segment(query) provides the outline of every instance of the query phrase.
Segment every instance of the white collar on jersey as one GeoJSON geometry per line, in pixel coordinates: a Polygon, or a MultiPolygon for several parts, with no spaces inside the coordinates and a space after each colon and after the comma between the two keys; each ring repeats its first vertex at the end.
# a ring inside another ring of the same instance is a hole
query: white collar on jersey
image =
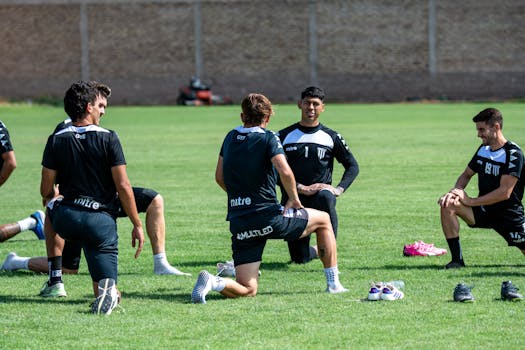
{"type": "Polygon", "coordinates": [[[83,133],[96,131],[97,132],[108,132],[110,131],[99,126],[95,125],[91,124],[93,125],[82,126],[76,127],[78,126],[70,125],[63,129],[57,132],[55,135],[58,135],[63,134],[68,132],[83,133]]]}
{"type": "Polygon", "coordinates": [[[258,126],[247,128],[241,125],[233,129],[241,133],[250,133],[254,132],[261,133],[265,133],[265,129],[261,128],[263,127],[258,126]]]}

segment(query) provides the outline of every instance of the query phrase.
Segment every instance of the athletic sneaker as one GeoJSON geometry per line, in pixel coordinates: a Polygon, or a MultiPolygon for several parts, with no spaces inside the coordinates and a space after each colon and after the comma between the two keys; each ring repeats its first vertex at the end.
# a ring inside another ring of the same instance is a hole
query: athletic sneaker
{"type": "Polygon", "coordinates": [[[222,262],[217,263],[217,276],[226,277],[235,277],[235,271],[234,262],[232,261],[227,261],[224,263],[220,263],[222,262]]]}
{"type": "Polygon", "coordinates": [[[468,286],[463,283],[461,283],[456,286],[454,290],[453,297],[455,302],[472,302],[475,300],[473,294],[472,296],[471,290],[474,286],[468,286]]]}
{"type": "Polygon", "coordinates": [[[404,293],[391,284],[386,284],[388,285],[384,285],[380,296],[381,300],[386,300],[390,301],[403,299],[404,297],[404,293]]]}
{"type": "Polygon", "coordinates": [[[337,283],[339,284],[328,284],[326,290],[324,290],[328,293],[333,294],[344,293],[349,291],[349,290],[343,287],[341,283],[337,283]]]}
{"type": "Polygon", "coordinates": [[[62,282],[56,283],[52,285],[48,285],[48,281],[46,281],[40,291],[39,296],[44,297],[54,298],[57,297],[66,297],[67,295],[64,285],[62,282]]]}
{"type": "Polygon", "coordinates": [[[518,288],[514,285],[513,285],[511,281],[503,281],[501,287],[501,296],[502,300],[517,301],[519,301],[523,299],[523,295],[522,295],[518,292],[519,288],[518,288]]]}
{"type": "Polygon", "coordinates": [[[111,278],[106,278],[99,281],[98,286],[98,296],[94,302],[91,306],[92,313],[97,314],[103,314],[110,315],[115,308],[118,304],[119,298],[117,290],[115,284],[115,280],[111,278]]]}
{"type": "Polygon", "coordinates": [[[371,287],[369,290],[368,296],[368,300],[373,301],[377,301],[381,300],[381,296],[383,287],[383,282],[371,282],[371,287]]]}
{"type": "MultiPolygon", "coordinates": [[[[224,263],[221,262],[217,263],[217,276],[224,277],[235,277],[235,269],[234,262],[232,261],[227,261],[224,263]]],[[[259,269],[258,273],[259,277],[261,275],[261,271],[259,269]]]]}
{"type": "Polygon", "coordinates": [[[192,303],[197,303],[206,304],[205,296],[211,291],[212,287],[212,281],[213,277],[208,271],[202,270],[199,274],[191,295],[191,299],[192,303]]]}
{"type": "Polygon", "coordinates": [[[465,267],[465,264],[463,260],[459,261],[450,261],[446,266],[445,264],[445,269],[453,269],[465,267]]]}
{"type": "Polygon", "coordinates": [[[420,240],[415,242],[416,243],[404,245],[403,252],[403,256],[437,256],[442,255],[447,253],[447,249],[439,248],[435,247],[434,244],[428,244],[420,240]]]}
{"type": "Polygon", "coordinates": [[[29,215],[36,220],[36,224],[35,227],[31,229],[36,235],[40,241],[45,239],[44,229],[44,225],[45,215],[41,210],[37,210],[33,214],[29,215]]]}

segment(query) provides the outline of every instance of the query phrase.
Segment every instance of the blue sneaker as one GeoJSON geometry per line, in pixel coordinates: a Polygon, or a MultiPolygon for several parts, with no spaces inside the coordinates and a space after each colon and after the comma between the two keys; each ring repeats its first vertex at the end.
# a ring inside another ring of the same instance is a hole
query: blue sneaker
{"type": "Polygon", "coordinates": [[[34,228],[30,229],[36,234],[39,240],[45,240],[44,227],[45,214],[40,210],[38,210],[29,216],[36,220],[36,224],[34,228]]]}

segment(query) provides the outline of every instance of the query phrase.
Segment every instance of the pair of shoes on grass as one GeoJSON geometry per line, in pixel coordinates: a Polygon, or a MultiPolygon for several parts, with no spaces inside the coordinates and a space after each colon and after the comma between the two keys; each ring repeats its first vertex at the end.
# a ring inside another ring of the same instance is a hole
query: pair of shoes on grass
{"type": "Polygon", "coordinates": [[[369,291],[368,296],[368,300],[373,301],[385,300],[390,301],[399,300],[404,298],[404,293],[396,287],[391,283],[386,282],[372,282],[369,291]]]}
{"type": "MultiPolygon", "coordinates": [[[[501,299],[508,301],[519,301],[523,299],[523,295],[518,292],[519,288],[512,284],[511,280],[502,282],[501,289],[501,299]]],[[[468,286],[464,283],[459,283],[454,290],[453,297],[455,302],[467,302],[465,303],[473,302],[475,299],[471,291],[474,286],[468,286]]]]}

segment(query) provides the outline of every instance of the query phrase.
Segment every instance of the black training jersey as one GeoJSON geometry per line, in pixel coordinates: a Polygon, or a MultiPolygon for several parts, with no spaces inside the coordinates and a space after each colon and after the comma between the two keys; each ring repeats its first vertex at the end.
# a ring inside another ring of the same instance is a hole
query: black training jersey
{"type": "Polygon", "coordinates": [[[223,158],[223,173],[228,196],[228,211],[227,220],[250,213],[274,207],[279,206],[275,188],[278,175],[270,159],[279,154],[284,154],[281,143],[274,132],[258,127],[246,128],[239,126],[227,134],[221,147],[220,154],[223,158]]]}
{"type": "Polygon", "coordinates": [[[340,182],[337,186],[347,189],[355,179],[359,171],[357,162],[348,147],[342,136],[333,130],[321,124],[314,127],[306,127],[296,123],[278,132],[278,134],[283,146],[288,161],[298,183],[306,185],[310,185],[314,183],[320,183],[331,184],[334,162],[334,158],[345,167],[345,171],[340,182]]]}
{"type": "Polygon", "coordinates": [[[484,195],[496,189],[500,186],[501,175],[509,175],[519,178],[509,199],[505,201],[491,205],[490,207],[499,208],[521,208],[524,189],[525,172],[523,152],[518,145],[512,142],[508,141],[504,146],[497,150],[493,151],[487,146],[481,145],[467,166],[478,174],[478,180],[479,196],[484,195]]]}
{"type": "Polygon", "coordinates": [[[111,167],[126,164],[122,148],[117,133],[95,125],[79,127],[69,125],[49,136],[45,149],[42,162],[43,167],[58,171],[56,182],[59,186],[60,194],[64,196],[63,203],[94,210],[103,210],[114,214],[118,206],[116,189],[111,172],[111,167]]]}
{"type": "Polygon", "coordinates": [[[9,152],[14,150],[10,139],[9,132],[5,125],[1,120],[0,122],[0,168],[2,168],[4,161],[2,157],[1,156],[3,153],[9,152]]]}

